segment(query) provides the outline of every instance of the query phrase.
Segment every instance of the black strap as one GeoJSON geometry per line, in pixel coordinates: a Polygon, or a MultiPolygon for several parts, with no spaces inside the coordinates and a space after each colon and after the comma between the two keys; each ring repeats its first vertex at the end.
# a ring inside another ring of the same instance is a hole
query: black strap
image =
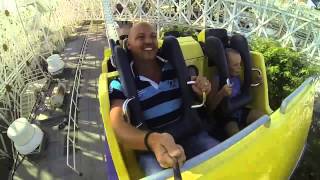
{"type": "Polygon", "coordinates": [[[152,152],[152,150],[148,143],[148,139],[151,134],[156,132],[152,131],[149,131],[145,134],[144,139],[144,144],[148,151],[152,152]]]}

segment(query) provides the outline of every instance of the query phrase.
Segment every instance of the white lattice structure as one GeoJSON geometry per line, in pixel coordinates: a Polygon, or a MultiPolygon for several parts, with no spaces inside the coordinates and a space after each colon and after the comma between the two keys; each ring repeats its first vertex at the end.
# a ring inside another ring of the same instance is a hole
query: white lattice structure
{"type": "MultiPolygon", "coordinates": [[[[64,39],[74,32],[79,24],[85,20],[101,20],[103,16],[102,13],[102,4],[100,0],[0,0],[0,127],[3,132],[9,125],[14,120],[22,116],[28,116],[36,100],[36,89],[40,88],[49,77],[42,69],[40,62],[41,59],[45,59],[55,51],[61,51],[64,46],[64,39]]],[[[8,157],[7,151],[8,147],[5,147],[1,142],[0,151],[0,157],[8,157]]]]}
{"type": "MultiPolygon", "coordinates": [[[[112,6],[104,6],[105,14],[113,14],[113,19],[117,21],[149,21],[157,23],[160,27],[177,24],[201,28],[224,28],[231,32],[236,32],[241,33],[248,37],[255,35],[276,38],[285,46],[289,46],[306,53],[316,62],[320,63],[320,11],[309,9],[292,0],[286,3],[279,3],[282,1],[272,0],[244,0],[240,1],[232,0],[103,0],[112,6]],[[121,4],[122,8],[117,8],[117,4],[121,4]]],[[[105,20],[110,22],[107,15],[105,20]]]]}
{"type": "MultiPolygon", "coordinates": [[[[47,78],[47,75],[41,69],[39,60],[51,55],[53,51],[60,51],[64,46],[64,38],[74,31],[81,21],[88,20],[102,19],[102,6],[101,1],[97,0],[62,0],[58,1],[40,0],[18,0],[12,1],[0,0],[0,40],[1,44],[0,53],[0,105],[10,109],[20,107],[18,98],[22,90],[26,88],[26,85],[43,78],[47,78]]],[[[16,116],[11,116],[10,119],[16,118],[16,116]]],[[[5,113],[0,110],[0,114],[5,113]]],[[[20,110],[16,109],[17,113],[20,110]]]]}

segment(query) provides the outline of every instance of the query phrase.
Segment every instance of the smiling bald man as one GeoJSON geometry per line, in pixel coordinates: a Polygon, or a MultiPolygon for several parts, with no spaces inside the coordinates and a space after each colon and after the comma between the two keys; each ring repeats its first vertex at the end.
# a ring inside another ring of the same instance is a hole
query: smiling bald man
{"type": "MultiPolygon", "coordinates": [[[[161,128],[161,125],[170,123],[181,119],[182,101],[179,89],[179,85],[174,68],[170,63],[162,58],[157,56],[158,48],[157,34],[154,27],[150,24],[145,22],[134,24],[129,33],[128,42],[127,46],[133,58],[132,71],[134,77],[137,77],[135,82],[139,93],[139,100],[143,111],[144,121],[148,123],[148,127],[161,128]],[[170,82],[170,86],[166,85],[170,82]]],[[[147,175],[160,171],[164,168],[168,168],[173,167],[177,160],[181,167],[186,159],[190,158],[218,144],[218,141],[209,136],[205,130],[193,136],[189,137],[185,137],[184,141],[178,144],[170,133],[161,133],[141,130],[126,122],[123,117],[122,104],[127,97],[124,96],[122,86],[119,80],[113,80],[110,84],[111,89],[109,94],[111,105],[110,117],[112,126],[117,136],[118,140],[126,146],[139,151],[138,156],[140,164],[147,175]]],[[[197,82],[191,87],[197,95],[201,96],[203,92],[210,93],[211,89],[211,83],[204,77],[192,77],[197,82]]]]}

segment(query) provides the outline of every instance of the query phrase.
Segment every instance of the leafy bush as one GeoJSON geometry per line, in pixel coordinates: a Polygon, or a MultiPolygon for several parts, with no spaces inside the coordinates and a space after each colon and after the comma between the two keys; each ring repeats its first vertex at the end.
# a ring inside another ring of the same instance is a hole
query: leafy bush
{"type": "Polygon", "coordinates": [[[256,37],[251,40],[250,43],[251,48],[253,51],[257,51],[263,54],[265,61],[267,72],[270,105],[272,109],[277,109],[280,105],[283,99],[296,89],[306,78],[314,74],[318,71],[316,67],[310,65],[307,60],[309,60],[305,54],[297,52],[287,47],[283,47],[275,40],[266,38],[256,37]]]}
{"type": "Polygon", "coordinates": [[[189,27],[180,26],[174,25],[175,26],[166,27],[162,28],[160,35],[162,37],[166,35],[166,33],[168,33],[177,37],[180,37],[191,36],[195,39],[197,40],[197,34],[196,30],[193,29],[189,27]]]}

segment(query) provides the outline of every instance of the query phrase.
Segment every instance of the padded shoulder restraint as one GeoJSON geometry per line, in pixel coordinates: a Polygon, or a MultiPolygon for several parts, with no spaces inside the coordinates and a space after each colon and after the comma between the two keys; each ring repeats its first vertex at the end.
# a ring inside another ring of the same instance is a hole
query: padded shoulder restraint
{"type": "Polygon", "coordinates": [[[128,58],[128,56],[124,49],[119,46],[115,46],[115,59],[117,67],[117,71],[119,72],[120,80],[121,83],[123,88],[123,92],[126,97],[129,98],[135,97],[129,104],[130,116],[132,125],[137,126],[141,123],[139,122],[144,120],[143,119],[141,108],[137,94],[137,88],[136,90],[135,80],[131,72],[130,62],[128,58]]]}
{"type": "Polygon", "coordinates": [[[220,39],[222,43],[225,48],[228,47],[229,47],[229,38],[227,32],[227,30],[225,29],[206,29],[205,34],[205,39],[209,38],[207,37],[212,37],[212,36],[216,37],[220,39]]]}
{"type": "Polygon", "coordinates": [[[108,72],[111,72],[116,70],[116,66],[114,54],[115,54],[115,48],[117,45],[113,39],[110,39],[109,42],[110,47],[111,51],[111,56],[109,61],[108,62],[108,72]]]}
{"type": "MultiPolygon", "coordinates": [[[[195,110],[191,109],[192,99],[191,88],[187,86],[187,80],[189,80],[187,73],[187,69],[178,41],[173,37],[169,37],[171,36],[165,38],[159,55],[170,62],[176,70],[181,92],[182,96],[183,106],[183,112],[180,119],[164,125],[157,129],[152,128],[147,126],[143,121],[144,121],[139,100],[138,98],[133,99],[131,104],[129,102],[129,107],[131,115],[131,121],[133,125],[137,126],[140,122],[146,125],[148,129],[160,132],[165,132],[169,133],[178,141],[184,137],[191,135],[197,132],[201,129],[201,122],[195,110]]],[[[127,53],[120,47],[116,47],[115,52],[117,66],[120,76],[120,80],[123,86],[124,94],[129,98],[133,97],[137,97],[137,89],[135,84],[135,80],[131,72],[130,65],[127,53]]]]}
{"type": "MultiPolygon", "coordinates": [[[[251,101],[252,97],[250,94],[251,74],[251,58],[249,52],[248,44],[246,40],[243,36],[239,35],[235,35],[231,37],[229,46],[234,49],[236,49],[240,53],[244,66],[244,79],[243,83],[241,87],[241,93],[237,96],[233,98],[229,98],[227,97],[223,99],[218,108],[218,112],[225,114],[227,114],[245,106],[251,101]]],[[[208,36],[205,43],[205,47],[209,62],[217,66],[218,71],[219,75],[219,89],[223,87],[226,83],[226,80],[229,76],[228,67],[224,47],[219,37],[208,36]]]]}
{"type": "Polygon", "coordinates": [[[167,128],[172,134],[176,134],[176,138],[179,139],[193,134],[197,132],[203,128],[199,117],[195,109],[191,108],[193,101],[192,89],[187,83],[190,79],[187,67],[179,44],[176,38],[171,36],[167,36],[164,40],[160,53],[160,56],[167,60],[172,64],[176,71],[179,83],[181,93],[183,102],[183,112],[181,116],[182,120],[170,124],[167,128]]]}
{"type": "Polygon", "coordinates": [[[224,102],[226,109],[226,113],[235,111],[236,110],[245,106],[251,101],[252,97],[250,93],[251,77],[251,69],[252,65],[250,53],[248,46],[248,44],[246,38],[241,35],[235,35],[231,37],[230,42],[230,47],[237,50],[240,54],[243,62],[244,68],[244,78],[243,83],[241,87],[241,93],[237,96],[231,99],[232,98],[230,98],[224,102]]]}

